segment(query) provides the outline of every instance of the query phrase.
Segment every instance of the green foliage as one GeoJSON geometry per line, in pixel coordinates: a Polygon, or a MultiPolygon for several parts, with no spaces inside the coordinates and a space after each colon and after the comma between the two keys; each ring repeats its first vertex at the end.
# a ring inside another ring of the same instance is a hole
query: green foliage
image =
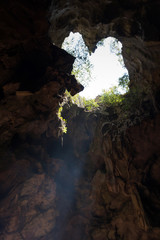
{"type": "Polygon", "coordinates": [[[99,105],[97,101],[95,99],[91,99],[87,100],[88,99],[83,98],[83,102],[86,110],[91,111],[98,109],[99,105]]]}
{"type": "MultiPolygon", "coordinates": [[[[86,87],[92,80],[91,72],[93,68],[93,66],[90,61],[89,55],[89,51],[83,40],[82,36],[78,33],[72,34],[74,33],[70,33],[69,37],[65,39],[65,40],[62,45],[62,48],[75,57],[76,57],[76,59],[73,65],[73,69],[72,73],[80,83],[86,87]]],[[[112,38],[111,37],[110,44],[110,51],[118,57],[118,60],[122,66],[123,67],[125,67],[122,55],[122,51],[121,50],[122,46],[118,39],[112,38]]],[[[129,90],[128,86],[129,82],[129,78],[127,74],[125,74],[120,78],[119,79],[119,86],[123,88],[123,90],[127,91],[129,90]]],[[[103,39],[97,43],[97,47],[102,46],[104,45],[105,41],[105,39],[103,39]]]]}
{"type": "Polygon", "coordinates": [[[67,123],[66,119],[63,118],[61,114],[63,109],[63,108],[64,107],[60,106],[57,113],[58,118],[61,120],[62,126],[61,124],[61,129],[63,133],[67,133],[67,129],[66,124],[67,123]]]}
{"type": "Polygon", "coordinates": [[[108,90],[109,91],[103,90],[103,94],[99,97],[99,101],[101,104],[102,106],[102,104],[107,105],[117,105],[123,101],[123,99],[122,95],[118,92],[118,90],[116,86],[113,87],[108,90]]]}
{"type": "Polygon", "coordinates": [[[66,100],[70,105],[75,104],[79,107],[84,107],[84,98],[83,98],[78,94],[77,94],[73,96],[71,96],[71,95],[66,89],[65,96],[67,100],[66,100]]]}
{"type": "Polygon", "coordinates": [[[114,53],[117,57],[118,55],[118,60],[123,68],[125,68],[125,67],[122,54],[121,47],[122,49],[121,44],[118,40],[119,39],[112,38],[112,39],[110,43],[110,49],[111,53],[114,53]]]}
{"type": "MultiPolygon", "coordinates": [[[[66,38],[62,46],[63,50],[64,49],[71,54],[76,57],[76,59],[74,63],[73,68],[72,74],[74,74],[79,82],[81,82],[86,87],[91,80],[91,75],[92,65],[89,59],[89,51],[85,44],[81,35],[77,33],[73,35],[73,33],[71,33],[69,37],[70,38],[66,38]]],[[[117,87],[113,87],[106,91],[104,90],[102,95],[95,99],[90,99],[88,100],[83,97],[83,98],[78,94],[72,97],[68,92],[66,92],[66,96],[69,103],[70,104],[76,104],[80,107],[84,107],[87,111],[91,111],[100,108],[104,105],[105,106],[114,105],[114,106],[118,105],[123,102],[124,97],[119,92],[117,87]]],[[[121,49],[121,43],[116,39],[112,38],[111,40],[110,47],[110,51],[115,54],[118,58],[120,63],[124,68],[123,56],[122,58],[121,49]]],[[[129,89],[128,84],[129,86],[129,77],[127,73],[126,73],[121,77],[119,79],[119,87],[126,91],[126,93],[129,89]]],[[[98,42],[97,47],[99,46],[103,46],[106,39],[102,39],[102,40],[98,42]]]]}
{"type": "Polygon", "coordinates": [[[77,94],[73,96],[72,97],[68,91],[66,91],[65,94],[67,98],[67,101],[70,105],[75,104],[79,107],[85,108],[87,111],[91,111],[97,109],[99,106],[98,102],[94,99],[87,99],[84,97],[82,97],[78,94],[77,94]]]}
{"type": "MultiPolygon", "coordinates": [[[[78,106],[83,108],[87,111],[100,111],[104,112],[106,108],[111,107],[120,114],[121,114],[121,118],[123,119],[127,117],[132,113],[132,114],[138,111],[136,110],[141,108],[142,100],[142,94],[143,94],[141,90],[136,88],[132,88],[129,92],[122,95],[118,90],[119,89],[115,86],[107,90],[103,90],[103,93],[95,99],[89,99],[89,100],[84,97],[79,96],[79,94],[76,95],[72,97],[67,91],[66,94],[67,98],[66,103],[67,101],[70,105],[75,104],[79,105],[78,106]]],[[[61,108],[60,111],[61,113],[61,108]]]]}
{"type": "Polygon", "coordinates": [[[82,37],[79,33],[74,33],[76,34],[71,33],[69,37],[65,39],[65,40],[62,45],[62,48],[75,57],[76,57],[76,59],[73,65],[73,69],[72,74],[75,75],[76,79],[84,86],[87,86],[91,80],[91,70],[93,66],[92,65],[89,59],[89,51],[87,46],[86,46],[82,37]]]}
{"type": "Polygon", "coordinates": [[[129,89],[129,76],[126,72],[122,77],[119,78],[119,86],[126,90],[126,93],[129,89]]]}
{"type": "Polygon", "coordinates": [[[66,94],[66,95],[68,99],[67,101],[68,101],[70,105],[75,104],[76,104],[80,107],[82,107],[86,109],[88,111],[98,110],[99,109],[107,106],[111,106],[111,105],[115,106],[119,104],[123,101],[123,95],[121,95],[118,91],[117,87],[116,86],[111,88],[108,91],[104,90],[103,91],[102,95],[97,97],[96,99],[87,99],[84,97],[82,97],[78,94],[72,97],[67,91],[66,94]]]}

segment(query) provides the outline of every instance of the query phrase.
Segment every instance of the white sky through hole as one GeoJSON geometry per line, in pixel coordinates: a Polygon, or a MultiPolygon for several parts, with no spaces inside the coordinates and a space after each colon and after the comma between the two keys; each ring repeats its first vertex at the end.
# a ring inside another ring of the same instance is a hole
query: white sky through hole
{"type": "MultiPolygon", "coordinates": [[[[112,37],[105,38],[102,46],[98,46],[94,53],[92,53],[89,57],[89,59],[93,67],[91,70],[91,79],[92,79],[89,84],[83,91],[78,94],[88,99],[90,98],[94,98],[99,95],[101,94],[103,89],[107,90],[112,87],[114,86],[118,86],[118,79],[124,75],[125,73],[129,74],[126,68],[122,67],[122,66],[118,60],[118,56],[110,51],[110,44],[113,39],[112,37]]],[[[72,37],[72,41],[71,44],[73,44],[73,36],[75,42],[77,37],[77,40],[81,35],[78,33],[74,33],[74,34],[71,32],[68,38],[67,37],[64,41],[65,44],[66,39],[68,42],[72,37]]],[[[119,42],[118,42],[120,49],[123,45],[119,42]]],[[[124,93],[124,91],[119,88],[120,92],[124,93]]],[[[62,47],[66,50],[64,46],[64,43],[63,45],[62,43],[62,47]]]]}

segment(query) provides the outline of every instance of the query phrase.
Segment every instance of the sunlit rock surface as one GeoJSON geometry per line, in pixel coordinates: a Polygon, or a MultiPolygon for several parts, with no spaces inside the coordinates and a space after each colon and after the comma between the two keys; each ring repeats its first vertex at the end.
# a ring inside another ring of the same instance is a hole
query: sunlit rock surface
{"type": "Polygon", "coordinates": [[[106,240],[129,239],[160,240],[160,133],[160,96],[160,68],[159,1],[89,1],[19,1],[1,1],[0,13],[0,67],[1,71],[0,78],[0,240],[106,240]],[[65,90],[71,91],[72,95],[84,88],[70,75],[74,58],[58,47],[70,31],[80,31],[90,49],[94,49],[97,42],[104,37],[112,36],[118,38],[123,44],[123,52],[125,64],[129,71],[131,82],[131,88],[143,89],[143,99],[135,109],[129,110],[125,120],[111,109],[101,112],[86,112],[81,108],[74,106],[66,108],[63,114],[67,120],[68,130],[67,134],[62,136],[61,123],[57,116],[59,105],[62,101],[65,90]]]}

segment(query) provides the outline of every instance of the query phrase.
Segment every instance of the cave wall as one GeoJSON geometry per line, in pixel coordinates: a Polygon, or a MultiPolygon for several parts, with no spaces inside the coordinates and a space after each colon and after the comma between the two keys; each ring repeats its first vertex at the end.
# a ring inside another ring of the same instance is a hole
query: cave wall
{"type": "MultiPolygon", "coordinates": [[[[64,136],[64,141],[65,153],[63,167],[68,169],[71,176],[65,175],[65,189],[73,190],[74,184],[74,199],[72,195],[72,204],[63,200],[62,201],[68,211],[67,220],[61,224],[61,213],[58,218],[60,221],[60,226],[64,229],[63,236],[59,235],[57,239],[127,239],[159,239],[160,235],[159,222],[159,169],[160,165],[159,160],[159,133],[160,129],[159,118],[159,114],[154,117],[148,117],[131,126],[131,119],[127,118],[120,123],[120,120],[116,114],[108,108],[106,112],[85,112],[76,106],[71,106],[71,109],[64,109],[64,116],[68,121],[68,135],[64,136]],[[78,113],[70,115],[71,112],[78,113]]],[[[59,183],[56,188],[63,187],[62,180],[64,176],[63,168],[58,174],[59,183]]],[[[62,203],[59,207],[59,212],[63,212],[62,203]]],[[[65,199],[63,193],[60,199],[65,199]]]]}
{"type": "Polygon", "coordinates": [[[74,58],[62,50],[52,44],[48,37],[49,23],[48,25],[47,15],[50,1],[1,1],[1,22],[0,27],[1,31],[0,48],[1,57],[0,66],[1,71],[0,80],[0,133],[0,228],[0,239],[39,239],[44,236],[44,239],[48,239],[47,234],[52,231],[57,213],[55,204],[54,204],[56,196],[56,185],[53,179],[54,172],[56,172],[56,162],[53,162],[50,153],[57,150],[61,140],[57,138],[62,134],[61,123],[57,116],[57,112],[64,93],[66,89],[74,94],[84,88],[70,75],[74,58]],[[48,162],[46,166],[44,162],[48,162]]]}
{"type": "Polygon", "coordinates": [[[0,220],[0,239],[5,240],[36,240],[91,239],[95,240],[140,239],[160,239],[160,211],[159,174],[160,167],[159,154],[160,149],[159,142],[160,123],[159,106],[160,74],[159,65],[160,61],[159,26],[158,16],[159,12],[159,1],[93,1],[23,1],[2,1],[0,13],[0,53],[1,57],[0,64],[1,73],[0,78],[0,220]],[[64,39],[70,31],[78,31],[83,35],[84,39],[90,50],[94,50],[97,42],[105,37],[112,36],[117,38],[122,42],[124,60],[129,72],[132,88],[136,87],[144,90],[146,104],[137,122],[129,118],[121,126],[112,111],[101,113],[91,113],[77,107],[69,108],[65,113],[68,120],[68,133],[62,137],[61,122],[56,115],[65,90],[71,91],[72,95],[84,89],[70,74],[74,58],[59,48],[64,39]]]}
{"type": "Polygon", "coordinates": [[[60,47],[65,37],[69,35],[70,31],[79,32],[83,35],[84,41],[92,52],[96,47],[97,42],[104,38],[111,36],[117,38],[123,44],[122,52],[125,64],[129,72],[130,80],[132,85],[138,88],[143,88],[151,98],[154,96],[159,94],[157,90],[160,88],[159,76],[160,74],[159,70],[160,58],[159,54],[160,50],[159,42],[160,38],[159,27],[159,22],[157,18],[160,7],[159,1],[144,1],[140,0],[134,1],[119,1],[115,0],[109,1],[76,1],[72,0],[67,2],[59,1],[54,1],[50,8],[51,14],[49,19],[51,24],[49,34],[52,40],[57,45],[60,47]]]}

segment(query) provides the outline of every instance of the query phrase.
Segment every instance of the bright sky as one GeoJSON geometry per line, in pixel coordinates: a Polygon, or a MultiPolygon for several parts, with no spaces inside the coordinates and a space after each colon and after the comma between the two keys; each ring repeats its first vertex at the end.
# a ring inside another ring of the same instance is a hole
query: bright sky
{"type": "MultiPolygon", "coordinates": [[[[93,65],[92,71],[91,72],[93,81],[90,82],[89,86],[85,87],[85,89],[81,92],[78,94],[87,98],[94,98],[98,95],[101,94],[103,89],[107,90],[111,87],[114,86],[118,86],[118,79],[124,75],[124,73],[128,73],[127,69],[122,67],[118,60],[118,57],[114,54],[110,52],[110,43],[113,38],[109,37],[104,40],[104,42],[103,46],[98,46],[94,53],[91,54],[90,59],[90,60],[93,65]]],[[[122,45],[119,41],[120,47],[122,47],[122,45]]]]}

